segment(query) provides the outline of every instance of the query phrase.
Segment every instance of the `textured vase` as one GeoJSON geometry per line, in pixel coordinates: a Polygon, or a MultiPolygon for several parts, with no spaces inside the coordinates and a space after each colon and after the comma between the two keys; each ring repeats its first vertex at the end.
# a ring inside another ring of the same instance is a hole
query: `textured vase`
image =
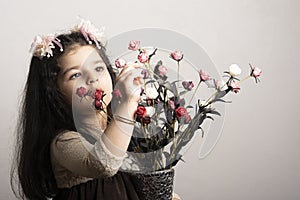
{"type": "Polygon", "coordinates": [[[174,169],[169,169],[165,170],[159,171],[144,173],[130,173],[131,179],[135,187],[138,195],[141,200],[172,200],[173,187],[174,177],[174,169]]]}

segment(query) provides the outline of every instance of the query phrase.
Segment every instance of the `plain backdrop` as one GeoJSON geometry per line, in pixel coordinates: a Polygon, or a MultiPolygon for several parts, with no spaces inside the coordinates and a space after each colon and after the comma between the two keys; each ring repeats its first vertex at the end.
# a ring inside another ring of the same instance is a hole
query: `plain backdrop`
{"type": "Polygon", "coordinates": [[[47,1],[32,1],[2,0],[0,4],[1,84],[0,123],[1,127],[0,142],[0,200],[14,199],[9,183],[9,175],[14,139],[14,130],[18,113],[18,103],[26,78],[30,56],[28,51],[34,35],[59,31],[70,27],[77,22],[76,16],[80,15],[92,21],[98,26],[104,25],[108,37],[133,29],[149,27],[164,28],[176,31],[192,39],[204,48],[221,73],[232,63],[236,63],[248,71],[248,62],[263,69],[262,82],[258,85],[253,84],[252,80],[243,84],[241,92],[237,95],[231,95],[232,104],[226,106],[225,121],[220,140],[209,156],[199,161],[197,155],[200,147],[195,143],[185,156],[185,163],[181,162],[176,167],[175,191],[185,200],[267,200],[296,200],[300,199],[300,137],[299,108],[300,63],[299,59],[300,41],[299,0],[231,0],[217,1],[189,0],[181,1],[161,0],[143,1],[132,0],[62,1],[55,0],[47,1]]]}

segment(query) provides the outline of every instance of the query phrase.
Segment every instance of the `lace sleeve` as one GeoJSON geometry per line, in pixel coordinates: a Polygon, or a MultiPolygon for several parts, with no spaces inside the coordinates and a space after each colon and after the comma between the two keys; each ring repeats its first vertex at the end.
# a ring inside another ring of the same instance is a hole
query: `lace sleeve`
{"type": "Polygon", "coordinates": [[[88,142],[77,132],[73,132],[69,131],[59,135],[52,145],[52,152],[54,156],[58,163],[70,171],[77,175],[92,178],[113,176],[119,169],[125,156],[116,155],[111,152],[106,146],[101,137],[97,140],[95,144],[93,145],[88,142]]]}

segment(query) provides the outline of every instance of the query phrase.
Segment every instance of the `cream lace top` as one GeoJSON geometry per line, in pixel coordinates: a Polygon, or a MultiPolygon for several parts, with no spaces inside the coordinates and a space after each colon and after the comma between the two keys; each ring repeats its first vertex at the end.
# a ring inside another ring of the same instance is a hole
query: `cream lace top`
{"type": "Polygon", "coordinates": [[[50,147],[50,151],[52,168],[54,173],[58,188],[69,188],[75,185],[86,182],[95,178],[112,176],[116,174],[122,164],[125,154],[123,157],[117,156],[111,152],[107,147],[100,136],[94,145],[88,142],[80,133],[71,131],[66,131],[68,132],[63,132],[56,136],[52,142],[50,147]]]}

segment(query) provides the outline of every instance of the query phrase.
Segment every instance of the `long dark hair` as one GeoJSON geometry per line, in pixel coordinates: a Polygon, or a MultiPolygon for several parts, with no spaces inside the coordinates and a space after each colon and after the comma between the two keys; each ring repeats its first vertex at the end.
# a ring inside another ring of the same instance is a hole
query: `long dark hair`
{"type": "MultiPolygon", "coordinates": [[[[67,34],[63,34],[57,37],[62,45],[64,50],[62,53],[57,45],[53,50],[53,56],[40,58],[33,56],[31,60],[27,81],[24,90],[23,97],[21,103],[19,119],[17,129],[16,144],[14,161],[11,170],[11,186],[16,197],[22,198],[43,200],[48,198],[54,197],[57,191],[57,187],[51,165],[50,154],[50,144],[54,137],[62,130],[71,130],[76,131],[70,106],[68,106],[57,87],[57,76],[60,70],[58,63],[60,57],[71,49],[76,45],[84,46],[85,45],[92,45],[98,50],[99,54],[107,66],[111,76],[113,85],[115,85],[115,80],[116,76],[111,65],[108,57],[106,54],[104,46],[100,43],[102,49],[98,49],[95,44],[89,44],[80,32],[74,32],[67,34]]],[[[111,116],[111,109],[109,104],[107,111],[111,116]]]]}

